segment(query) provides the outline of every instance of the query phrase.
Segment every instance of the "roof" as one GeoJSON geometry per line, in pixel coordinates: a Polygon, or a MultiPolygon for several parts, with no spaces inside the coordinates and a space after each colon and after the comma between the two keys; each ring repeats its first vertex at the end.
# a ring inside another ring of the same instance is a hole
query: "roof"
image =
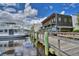
{"type": "Polygon", "coordinates": [[[44,20],[41,22],[43,24],[50,20],[51,20],[51,18],[55,17],[56,14],[54,12],[53,14],[49,16],[44,20]]]}
{"type": "MultiPolygon", "coordinates": [[[[50,18],[54,18],[56,15],[63,15],[65,14],[60,14],[54,13],[52,14],[46,18],[46,19],[41,22],[43,24],[50,20],[52,19],[50,18]]],[[[69,15],[64,15],[67,16],[71,16],[69,15]]]]}

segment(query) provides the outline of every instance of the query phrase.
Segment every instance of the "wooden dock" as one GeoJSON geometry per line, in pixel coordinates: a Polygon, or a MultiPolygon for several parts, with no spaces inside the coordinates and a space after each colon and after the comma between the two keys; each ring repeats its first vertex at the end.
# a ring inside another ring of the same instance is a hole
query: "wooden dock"
{"type": "MultiPolygon", "coordinates": [[[[69,32],[71,33],[67,32],[63,32],[65,33],[62,32],[60,33],[55,33],[49,34],[48,40],[49,42],[49,50],[52,49],[52,51],[55,51],[55,54],[61,56],[65,55],[66,56],[79,56],[79,39],[78,41],[79,37],[79,33],[75,33],[69,32]],[[55,36],[52,34],[57,34],[57,36],[55,36]]],[[[42,33],[43,34],[39,34],[39,42],[41,42],[44,46],[44,34],[42,33]]]]}

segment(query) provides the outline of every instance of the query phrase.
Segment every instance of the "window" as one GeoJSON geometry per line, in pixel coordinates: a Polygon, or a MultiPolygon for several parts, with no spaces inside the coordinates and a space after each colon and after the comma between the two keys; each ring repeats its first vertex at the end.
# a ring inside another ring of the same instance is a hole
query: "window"
{"type": "Polygon", "coordinates": [[[16,30],[15,28],[15,32],[18,32],[17,28],[16,30]]]}
{"type": "Polygon", "coordinates": [[[69,18],[67,19],[69,24],[70,23],[73,21],[69,18]]]}
{"type": "Polygon", "coordinates": [[[64,18],[64,22],[67,23],[68,21],[68,19],[66,18],[64,18]]]}
{"type": "Polygon", "coordinates": [[[59,17],[58,21],[60,22],[61,21],[61,17],[59,17]]]}
{"type": "Polygon", "coordinates": [[[52,23],[54,24],[56,20],[54,19],[56,18],[52,18],[52,23]]]}
{"type": "Polygon", "coordinates": [[[0,32],[3,32],[3,30],[0,30],[0,32]]]}
{"type": "Polygon", "coordinates": [[[17,24],[15,23],[5,23],[8,24],[17,24]]]}
{"type": "Polygon", "coordinates": [[[52,19],[52,24],[54,20],[55,19],[52,19]]]}
{"type": "Polygon", "coordinates": [[[5,29],[5,32],[7,32],[7,29],[5,29]]]}
{"type": "Polygon", "coordinates": [[[71,23],[73,21],[71,19],[67,17],[67,18],[64,19],[66,23],[71,23]]]}

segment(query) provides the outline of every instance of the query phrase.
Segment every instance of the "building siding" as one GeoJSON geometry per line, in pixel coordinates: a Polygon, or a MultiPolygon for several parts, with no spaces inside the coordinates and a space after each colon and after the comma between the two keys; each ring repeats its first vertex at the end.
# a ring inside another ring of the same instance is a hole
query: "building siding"
{"type": "Polygon", "coordinates": [[[76,27],[77,21],[77,16],[72,16],[72,23],[73,27],[76,27]]]}
{"type": "Polygon", "coordinates": [[[57,26],[72,26],[72,20],[71,16],[61,15],[57,15],[57,26]],[[59,21],[59,18],[61,18],[61,21],[59,21]]]}
{"type": "Polygon", "coordinates": [[[54,15],[51,15],[49,18],[45,19],[42,23],[44,27],[45,25],[45,29],[49,31],[57,31],[55,32],[61,31],[72,31],[73,28],[71,27],[73,27],[72,22],[72,17],[68,15],[55,14],[54,15]],[[53,17],[51,16],[55,16],[53,17]],[[45,20],[45,24],[44,22],[45,20]],[[46,22],[46,20],[47,20],[47,21],[46,22]],[[65,29],[66,29],[67,30],[65,30],[65,29]]]}

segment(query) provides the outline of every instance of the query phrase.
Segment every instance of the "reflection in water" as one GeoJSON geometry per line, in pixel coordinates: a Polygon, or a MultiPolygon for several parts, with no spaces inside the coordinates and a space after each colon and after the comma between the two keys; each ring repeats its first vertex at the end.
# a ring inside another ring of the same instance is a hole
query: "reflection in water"
{"type": "Polygon", "coordinates": [[[31,42],[29,36],[28,38],[24,40],[20,40],[6,41],[0,41],[0,55],[5,56],[35,56],[36,54],[36,49],[31,42]]]}

